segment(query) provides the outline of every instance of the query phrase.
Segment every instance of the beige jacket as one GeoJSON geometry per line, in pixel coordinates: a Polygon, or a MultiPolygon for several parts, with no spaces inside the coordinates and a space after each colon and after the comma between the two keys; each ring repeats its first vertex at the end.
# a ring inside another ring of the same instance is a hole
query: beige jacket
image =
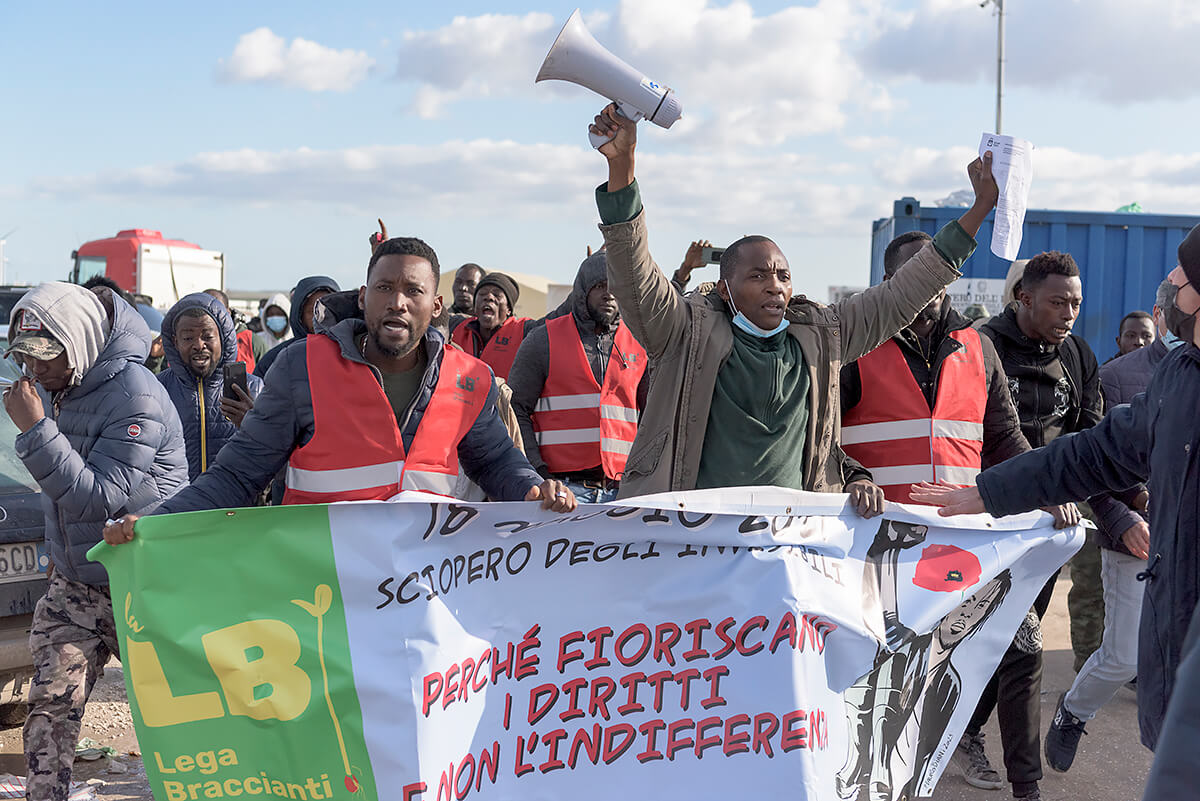
{"type": "MultiPolygon", "coordinates": [[[[620,498],[695,488],[716,377],[733,347],[732,323],[716,295],[680,295],[653,261],[648,244],[644,210],[628,222],[600,227],[606,241],[609,287],[618,300],[622,318],[650,356],[651,376],[647,399],[620,489],[620,498]]],[[[929,242],[888,281],[829,307],[799,296],[792,298],[786,313],[792,335],[799,341],[810,375],[808,430],[803,454],[806,491],[842,492],[844,456],[838,443],[840,427],[839,377],[842,363],[863,356],[908,326],[941,289],[961,275],[929,242]]]]}

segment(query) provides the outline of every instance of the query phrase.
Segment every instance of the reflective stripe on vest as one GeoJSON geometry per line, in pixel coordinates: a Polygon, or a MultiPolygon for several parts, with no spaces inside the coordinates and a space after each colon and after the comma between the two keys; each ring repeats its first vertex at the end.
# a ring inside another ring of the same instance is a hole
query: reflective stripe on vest
{"type": "Polygon", "coordinates": [[[971,327],[949,334],[961,346],[945,358],[941,365],[934,407],[932,412],[898,344],[892,339],[858,360],[862,391],[861,401],[843,416],[841,436],[842,449],[869,470],[889,501],[911,503],[910,485],[923,481],[972,486],[979,471],[983,438],[983,421],[987,400],[987,381],[979,333],[971,327]]]}
{"type": "Polygon", "coordinates": [[[481,351],[477,353],[475,333],[467,326],[472,322],[478,322],[474,316],[465,320],[456,327],[451,340],[467,353],[478,358],[490,366],[497,377],[507,380],[510,371],[518,350],[523,340],[526,324],[530,318],[512,316],[496,330],[481,351]]]}
{"type": "Polygon", "coordinates": [[[546,327],[549,343],[550,368],[532,418],[540,453],[551,473],[564,474],[602,467],[606,476],[619,481],[638,430],[637,389],[647,366],[647,356],[624,324],[619,324],[602,386],[596,382],[572,314],[548,321],[546,327]]]}
{"type": "Polygon", "coordinates": [[[307,360],[313,404],[314,434],[307,444],[293,452],[288,464],[285,503],[322,503],[351,500],[383,500],[403,490],[418,490],[452,497],[459,472],[457,446],[479,416],[493,383],[486,365],[450,346],[443,348],[437,383],[406,455],[395,414],[371,367],[342,358],[338,344],[325,335],[312,335],[306,340],[307,360]]]}

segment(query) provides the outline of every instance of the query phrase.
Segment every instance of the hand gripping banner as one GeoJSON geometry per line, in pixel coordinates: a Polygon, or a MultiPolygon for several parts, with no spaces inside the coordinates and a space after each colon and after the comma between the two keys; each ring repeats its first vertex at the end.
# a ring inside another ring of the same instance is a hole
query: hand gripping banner
{"type": "Polygon", "coordinates": [[[1042,585],[1082,543],[1080,530],[1053,531],[1048,516],[940,518],[931,510],[891,505],[883,517],[864,521],[832,496],[756,488],[666,494],[559,515],[525,503],[432,503],[418,495],[394,501],[205,512],[143,519],[131,544],[91,551],[109,570],[130,702],[149,778],[159,801],[239,797],[424,801],[479,799],[739,798],[900,799],[930,795],[987,680],[1017,631],[1042,585]]]}

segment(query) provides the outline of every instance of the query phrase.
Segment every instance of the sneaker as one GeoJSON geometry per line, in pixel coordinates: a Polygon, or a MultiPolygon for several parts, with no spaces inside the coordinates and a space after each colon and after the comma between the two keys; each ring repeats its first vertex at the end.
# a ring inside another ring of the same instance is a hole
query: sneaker
{"type": "Polygon", "coordinates": [[[1032,793],[1024,796],[1014,796],[1014,801],[1042,801],[1042,797],[1039,790],[1034,790],[1032,793]]]}
{"type": "Polygon", "coordinates": [[[1065,692],[1060,698],[1052,721],[1046,736],[1044,750],[1047,762],[1054,771],[1065,772],[1069,770],[1075,757],[1081,736],[1085,734],[1085,722],[1076,717],[1065,708],[1065,692]]]}
{"type": "Polygon", "coordinates": [[[984,749],[984,737],[981,733],[974,735],[964,734],[954,752],[953,759],[959,766],[967,783],[975,788],[996,790],[1005,786],[999,775],[991,766],[984,749]]]}

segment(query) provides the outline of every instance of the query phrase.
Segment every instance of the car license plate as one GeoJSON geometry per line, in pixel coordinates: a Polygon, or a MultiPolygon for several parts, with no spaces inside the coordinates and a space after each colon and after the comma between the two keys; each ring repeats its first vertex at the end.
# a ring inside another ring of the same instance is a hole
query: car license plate
{"type": "Polygon", "coordinates": [[[26,542],[0,545],[0,583],[19,580],[45,573],[49,562],[48,555],[44,542],[26,542]]]}

